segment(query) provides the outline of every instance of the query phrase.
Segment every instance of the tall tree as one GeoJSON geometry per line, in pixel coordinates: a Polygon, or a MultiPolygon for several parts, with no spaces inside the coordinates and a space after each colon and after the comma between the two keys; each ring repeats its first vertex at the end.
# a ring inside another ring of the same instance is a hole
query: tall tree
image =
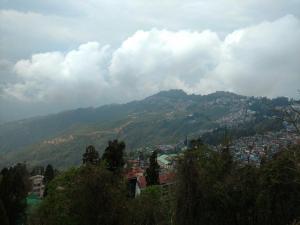
{"type": "Polygon", "coordinates": [[[53,180],[54,176],[54,170],[52,166],[53,165],[48,164],[45,171],[44,176],[44,183],[47,184],[52,180],[53,180]]]}
{"type": "Polygon", "coordinates": [[[193,225],[199,224],[198,212],[198,208],[202,202],[202,196],[198,194],[199,182],[199,176],[198,159],[199,159],[197,150],[193,148],[192,150],[188,150],[184,152],[184,156],[178,160],[178,180],[176,198],[176,224],[181,225],[193,225]]]}
{"type": "Polygon", "coordinates": [[[145,189],[138,197],[134,199],[130,202],[129,213],[129,224],[134,224],[141,225],[139,224],[148,225],[167,225],[171,224],[172,204],[170,196],[163,194],[164,190],[157,186],[150,186],[145,189]]]}
{"type": "Polygon", "coordinates": [[[44,176],[44,185],[45,183],[44,198],[47,194],[48,190],[48,185],[51,180],[53,180],[55,175],[54,172],[52,165],[48,164],[45,171],[44,176]]]}
{"type": "Polygon", "coordinates": [[[149,162],[150,162],[149,166],[146,170],[146,178],[147,186],[154,185],[158,185],[159,183],[159,173],[160,167],[157,161],[157,152],[155,151],[154,150],[150,157],[149,162]]]}
{"type": "Polygon", "coordinates": [[[102,157],[102,159],[106,161],[108,169],[112,171],[120,171],[123,167],[125,163],[123,158],[125,147],[126,147],[124,142],[118,142],[118,140],[113,140],[115,141],[109,141],[108,144],[107,148],[106,148],[102,157]]]}
{"type": "Polygon", "coordinates": [[[228,176],[227,170],[223,171],[225,163],[224,162],[226,157],[222,157],[222,153],[210,150],[204,145],[199,145],[199,147],[193,147],[185,151],[183,157],[179,160],[178,164],[176,203],[176,224],[181,225],[197,225],[206,224],[204,225],[216,224],[220,225],[225,224],[232,224],[233,218],[231,214],[231,204],[230,197],[228,194],[227,182],[228,176]]]}
{"type": "Polygon", "coordinates": [[[90,164],[95,165],[99,163],[99,155],[94,146],[93,145],[89,145],[86,149],[85,153],[83,155],[83,164],[90,164]]]}
{"type": "Polygon", "coordinates": [[[55,178],[50,184],[47,197],[42,202],[41,207],[37,216],[39,216],[38,220],[44,225],[103,225],[124,225],[126,218],[126,187],[121,177],[115,175],[113,172],[106,169],[105,165],[96,165],[88,164],[79,168],[73,168],[64,172],[55,178]]]}
{"type": "Polygon", "coordinates": [[[190,147],[193,149],[197,149],[201,147],[202,145],[203,147],[203,142],[201,138],[196,138],[198,139],[192,139],[190,142],[190,147]]]}
{"type": "Polygon", "coordinates": [[[259,216],[260,224],[280,225],[291,224],[294,220],[300,216],[300,174],[299,161],[295,160],[295,156],[300,153],[298,148],[296,151],[288,150],[282,151],[278,153],[270,160],[265,163],[260,169],[260,175],[259,180],[260,188],[260,192],[257,200],[258,204],[259,216]]]}
{"type": "Polygon", "coordinates": [[[15,225],[24,223],[25,219],[26,199],[27,194],[29,190],[30,184],[28,178],[28,173],[25,164],[17,164],[17,165],[8,169],[4,169],[1,171],[0,194],[0,199],[1,199],[7,215],[8,219],[10,225],[15,225]]]}
{"type": "Polygon", "coordinates": [[[7,215],[6,210],[3,203],[1,199],[0,200],[0,217],[1,225],[9,225],[9,223],[7,215]]]}

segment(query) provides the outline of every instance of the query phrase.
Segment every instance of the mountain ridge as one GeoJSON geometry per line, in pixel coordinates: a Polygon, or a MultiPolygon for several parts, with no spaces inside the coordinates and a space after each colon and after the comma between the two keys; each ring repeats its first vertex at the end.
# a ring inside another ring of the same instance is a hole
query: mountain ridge
{"type": "MultiPolygon", "coordinates": [[[[79,164],[81,153],[87,145],[92,144],[102,151],[108,140],[118,138],[126,141],[128,151],[141,147],[152,145],[177,142],[188,134],[194,137],[218,127],[225,123],[230,123],[234,124],[243,123],[244,111],[249,109],[249,101],[259,101],[254,98],[235,94],[230,92],[217,92],[206,95],[188,95],[183,90],[176,90],[163,91],[138,101],[133,101],[123,104],[113,104],[96,107],[80,108],[46,116],[42,116],[8,123],[0,126],[0,158],[3,164],[20,160],[38,164],[52,163],[62,167],[79,164]]],[[[253,117],[246,116],[249,121],[253,117]]]]}

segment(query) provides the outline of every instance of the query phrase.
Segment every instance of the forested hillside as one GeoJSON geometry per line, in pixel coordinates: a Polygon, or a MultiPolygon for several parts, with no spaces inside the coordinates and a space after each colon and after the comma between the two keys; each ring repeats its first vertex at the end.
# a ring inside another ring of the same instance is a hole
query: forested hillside
{"type": "Polygon", "coordinates": [[[254,132],[281,129],[281,121],[275,121],[273,117],[275,107],[282,107],[288,104],[288,99],[284,98],[274,99],[247,97],[227,92],[218,92],[207,95],[189,95],[180,90],[164,91],[139,101],[135,101],[125,104],[108,105],[95,108],[87,108],[72,110],[52,115],[22,120],[5,124],[0,126],[0,161],[2,165],[22,161],[26,161],[34,165],[51,163],[59,167],[77,165],[80,161],[77,152],[92,143],[101,153],[108,140],[116,138],[126,141],[129,151],[140,147],[153,146],[159,144],[175,144],[187,137],[197,137],[204,135],[209,136],[210,132],[218,128],[227,127],[247,131],[245,135],[254,132]]]}

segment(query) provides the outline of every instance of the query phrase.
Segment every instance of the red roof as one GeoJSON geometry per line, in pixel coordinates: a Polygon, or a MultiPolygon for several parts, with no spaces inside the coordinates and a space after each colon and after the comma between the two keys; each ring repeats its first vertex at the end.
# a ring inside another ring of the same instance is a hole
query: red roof
{"type": "Polygon", "coordinates": [[[137,178],[137,180],[138,184],[141,189],[146,188],[147,184],[145,176],[141,176],[137,178]]]}
{"type": "Polygon", "coordinates": [[[131,168],[126,174],[127,179],[131,179],[135,177],[143,176],[144,170],[138,167],[134,168],[131,168]]]}
{"type": "MultiPolygon", "coordinates": [[[[164,173],[166,174],[161,174],[159,175],[159,179],[160,185],[173,183],[175,180],[175,173],[164,173]]],[[[138,178],[137,176],[137,181],[139,186],[141,189],[146,188],[147,184],[145,176],[139,176],[138,178]]]]}
{"type": "Polygon", "coordinates": [[[173,183],[175,179],[175,173],[166,173],[164,174],[160,174],[159,176],[159,180],[160,184],[166,184],[173,183]]]}

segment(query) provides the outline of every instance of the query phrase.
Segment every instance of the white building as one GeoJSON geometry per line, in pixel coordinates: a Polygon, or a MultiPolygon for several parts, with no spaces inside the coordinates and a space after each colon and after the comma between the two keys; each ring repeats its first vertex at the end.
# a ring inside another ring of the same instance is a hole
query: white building
{"type": "Polygon", "coordinates": [[[31,175],[30,180],[32,184],[32,188],[31,193],[33,193],[40,197],[43,197],[45,186],[43,183],[44,177],[43,175],[34,175],[36,176],[32,176],[31,175]]]}

